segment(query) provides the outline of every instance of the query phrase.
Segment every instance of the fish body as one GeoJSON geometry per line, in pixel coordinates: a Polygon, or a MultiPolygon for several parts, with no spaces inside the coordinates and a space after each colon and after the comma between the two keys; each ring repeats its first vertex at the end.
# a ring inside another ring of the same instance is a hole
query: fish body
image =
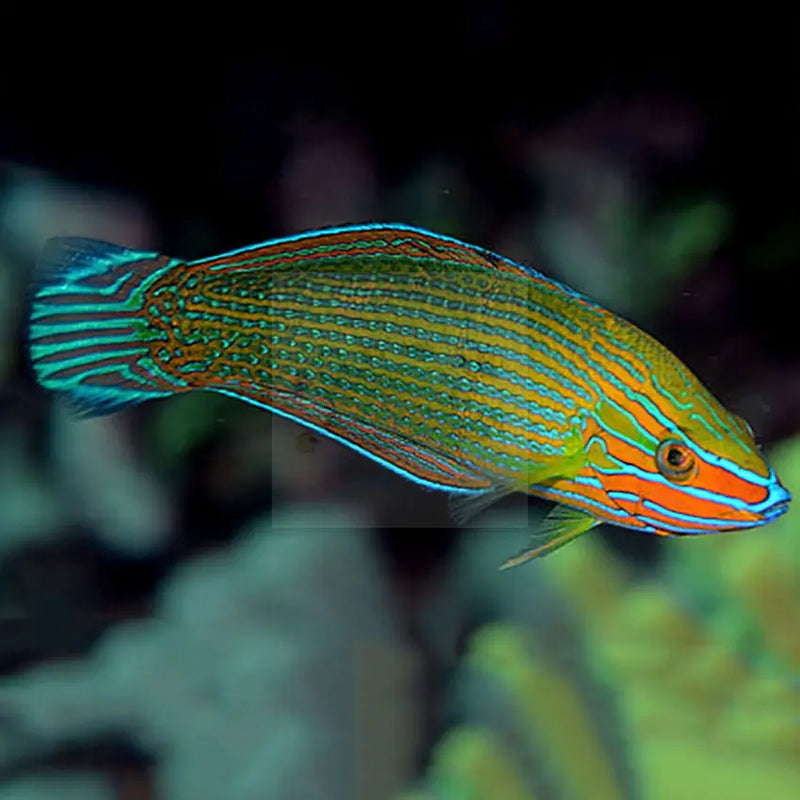
{"type": "Polygon", "coordinates": [[[53,239],[44,254],[41,283],[33,298],[29,334],[32,363],[42,386],[65,393],[87,413],[107,413],[142,400],[196,389],[222,392],[280,414],[340,441],[421,485],[452,493],[456,513],[465,516],[505,493],[519,491],[554,500],[562,506],[545,527],[540,542],[513,562],[547,551],[602,521],[655,534],[697,534],[759,526],[786,510],[790,497],[760,453],[748,424],[726,410],[677,357],[642,330],[581,294],[531,268],[479,247],[409,226],[373,224],[313,231],[190,262],[83,239],[53,239]]]}

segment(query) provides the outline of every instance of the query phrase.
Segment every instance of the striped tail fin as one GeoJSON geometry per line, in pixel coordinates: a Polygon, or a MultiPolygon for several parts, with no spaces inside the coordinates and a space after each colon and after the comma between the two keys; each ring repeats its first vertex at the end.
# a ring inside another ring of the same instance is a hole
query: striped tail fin
{"type": "Polygon", "coordinates": [[[38,380],[46,389],[66,393],[78,412],[88,416],[109,413],[147,399],[169,395],[183,388],[180,381],[163,373],[152,354],[168,344],[166,331],[149,324],[145,308],[149,288],[179,261],[154,253],[137,251],[94,240],[78,238],[57,238],[49,241],[37,267],[38,279],[31,302],[28,336],[31,361],[38,380]]]}

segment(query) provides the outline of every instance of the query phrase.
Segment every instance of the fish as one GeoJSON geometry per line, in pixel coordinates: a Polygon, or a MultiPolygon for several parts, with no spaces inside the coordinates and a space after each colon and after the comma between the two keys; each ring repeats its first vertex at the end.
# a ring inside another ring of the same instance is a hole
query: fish
{"type": "Polygon", "coordinates": [[[82,415],[108,414],[147,400],[198,390],[223,393],[299,423],[315,433],[334,439],[424,487],[449,493],[452,517],[461,524],[507,494],[518,492],[556,502],[525,548],[501,566],[511,567],[555,550],[603,523],[661,536],[699,535],[752,528],[772,521],[787,510],[791,497],[763,456],[748,423],[725,408],[677,356],[644,331],[583,294],[525,264],[455,238],[404,224],[369,223],[309,231],[190,261],[80,237],[50,239],[40,258],[29,312],[28,341],[31,364],[41,386],[65,396],[82,415]]]}

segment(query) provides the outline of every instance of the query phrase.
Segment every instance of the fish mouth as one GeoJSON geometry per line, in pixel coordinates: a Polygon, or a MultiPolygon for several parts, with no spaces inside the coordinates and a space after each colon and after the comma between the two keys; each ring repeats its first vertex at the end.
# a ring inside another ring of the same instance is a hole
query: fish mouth
{"type": "Polygon", "coordinates": [[[775,483],[770,487],[770,491],[768,497],[760,506],[758,510],[765,522],[771,521],[783,515],[788,509],[792,498],[790,493],[779,483],[775,483]]]}
{"type": "Polygon", "coordinates": [[[775,504],[762,512],[762,515],[765,521],[771,521],[779,517],[788,511],[790,500],[786,500],[775,504]]]}

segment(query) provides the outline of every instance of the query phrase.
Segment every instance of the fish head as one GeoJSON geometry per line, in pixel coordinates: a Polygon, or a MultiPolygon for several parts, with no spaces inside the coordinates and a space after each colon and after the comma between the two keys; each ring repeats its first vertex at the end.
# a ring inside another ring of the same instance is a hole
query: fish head
{"type": "Polygon", "coordinates": [[[654,374],[634,390],[611,392],[599,402],[592,429],[585,439],[589,467],[605,493],[606,501],[616,518],[608,517],[618,524],[664,535],[702,534],[755,527],[772,521],[786,511],[792,498],[762,454],[748,423],[723,407],[703,385],[683,368],[679,374],[660,378],[654,374]]]}

